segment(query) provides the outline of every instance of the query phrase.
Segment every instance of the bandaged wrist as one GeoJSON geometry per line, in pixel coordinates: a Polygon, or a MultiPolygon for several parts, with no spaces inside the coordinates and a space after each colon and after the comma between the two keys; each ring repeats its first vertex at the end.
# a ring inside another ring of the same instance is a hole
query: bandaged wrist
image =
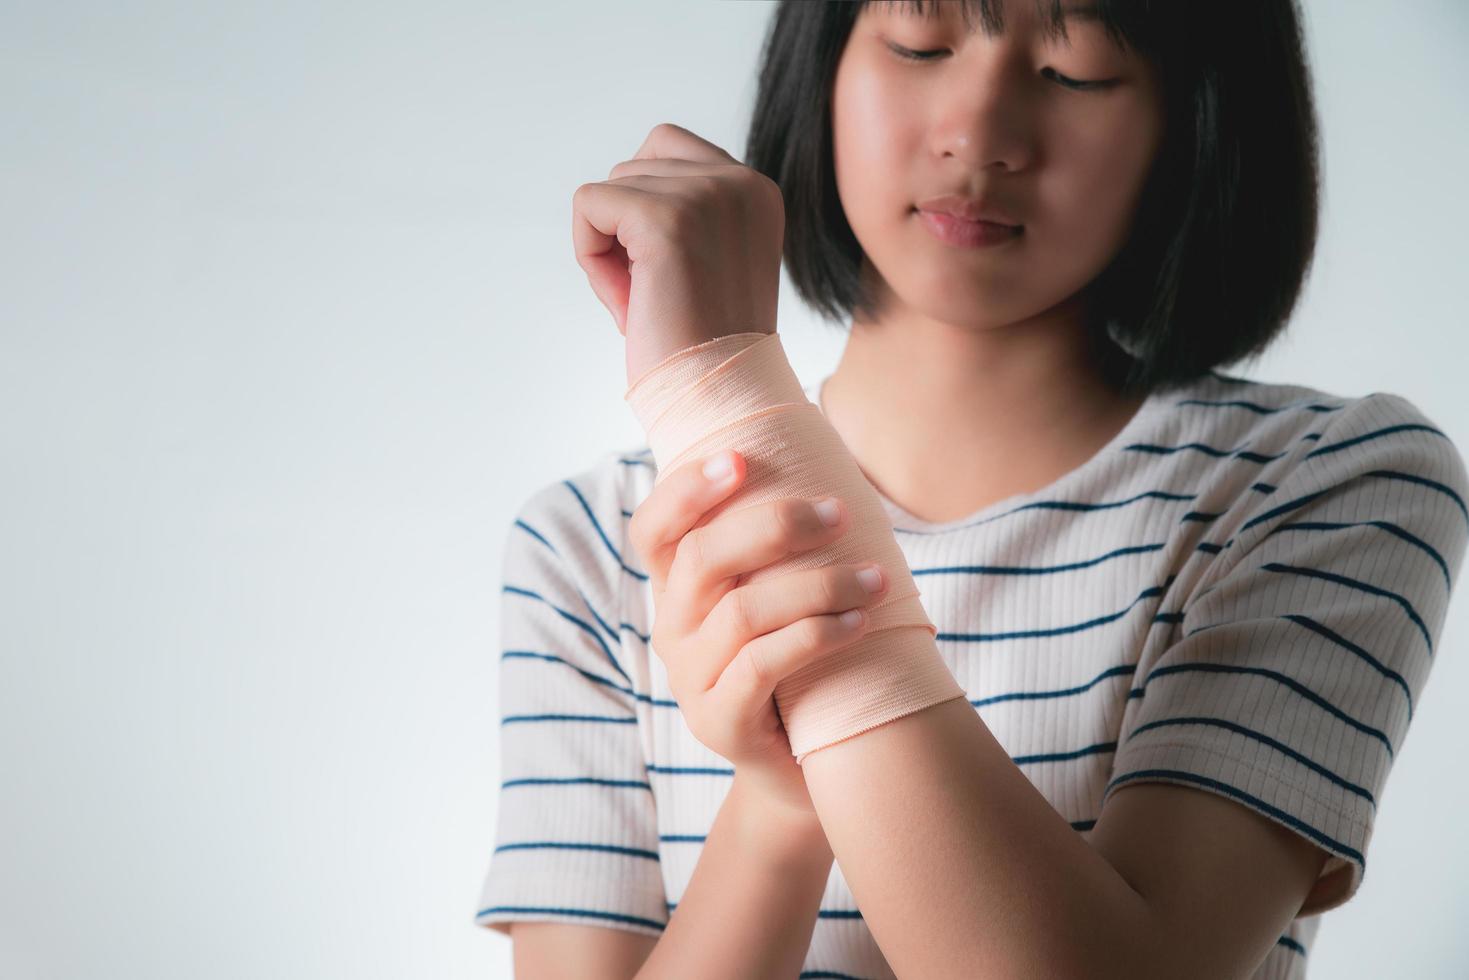
{"type": "Polygon", "coordinates": [[[879,497],[820,408],[807,398],[776,334],[751,332],[728,335],[672,353],[633,382],[624,396],[645,431],[658,469],[655,484],[686,462],[731,448],[747,461],[744,483],[711,511],[709,517],[783,497],[839,497],[850,514],[849,530],[827,545],[792,554],[746,576],[746,582],[837,563],[878,561],[890,583],[887,594],[866,608],[870,622],[860,637],[778,682],[774,696],[798,764],[812,752],[924,708],[965,695],[942,658],[934,641],[937,630],[921,605],[918,590],[879,497]]]}

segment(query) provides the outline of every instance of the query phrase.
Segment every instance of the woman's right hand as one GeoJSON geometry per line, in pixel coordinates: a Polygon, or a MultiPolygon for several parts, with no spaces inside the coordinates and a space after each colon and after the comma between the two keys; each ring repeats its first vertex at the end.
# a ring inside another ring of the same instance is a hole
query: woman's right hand
{"type": "Polygon", "coordinates": [[[772,695],[778,681],[859,639],[869,620],[863,607],[883,597],[889,585],[888,575],[879,572],[877,592],[869,592],[856,573],[875,564],[838,564],[745,582],[747,575],[793,553],[827,545],[849,529],[848,510],[838,504],[835,525],[824,524],[813,499],[783,498],[724,512],[701,526],[706,513],[728,497],[745,477],[745,462],[738,452],[728,451],[684,464],[659,483],[630,519],[629,536],[648,569],[654,600],[653,651],[665,665],[671,689],[690,730],[699,741],[734,765],[737,777],[768,803],[802,819],[816,815],[772,695]],[[722,455],[730,457],[732,471],[721,481],[707,478],[703,464],[722,455]],[[838,614],[856,609],[858,623],[844,623],[838,614]]]}

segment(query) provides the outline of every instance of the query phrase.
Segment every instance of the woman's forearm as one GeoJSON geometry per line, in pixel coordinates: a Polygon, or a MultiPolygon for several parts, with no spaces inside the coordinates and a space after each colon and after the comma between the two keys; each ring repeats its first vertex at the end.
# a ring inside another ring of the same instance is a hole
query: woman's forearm
{"type": "Polygon", "coordinates": [[[637,980],[667,977],[688,978],[797,977],[808,949],[833,860],[831,849],[813,813],[809,820],[758,806],[737,775],[712,825],[694,873],[662,936],[636,976],[637,980]]]}

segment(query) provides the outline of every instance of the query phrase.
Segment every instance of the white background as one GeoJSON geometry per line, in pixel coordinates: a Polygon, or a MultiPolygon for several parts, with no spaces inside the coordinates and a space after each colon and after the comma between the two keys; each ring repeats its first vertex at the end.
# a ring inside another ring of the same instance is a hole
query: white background
{"type": "MultiPolygon", "coordinates": [[[[500,546],[522,500],[609,449],[642,444],[624,393],[623,342],[572,258],[570,195],[632,154],[654,124],[675,121],[741,156],[769,2],[397,3],[0,3],[0,917],[0,974],[11,979],[508,977],[510,942],[471,923],[491,846],[498,776],[496,690],[500,546]]],[[[1326,203],[1318,260],[1292,331],[1244,375],[1354,395],[1380,390],[1407,395],[1461,447],[1469,447],[1465,281],[1468,8],[1459,0],[1313,0],[1306,9],[1324,131],[1326,203]]],[[[1384,797],[1362,892],[1326,918],[1311,957],[1313,977],[1450,977],[1469,973],[1469,785],[1462,777],[1462,716],[1469,707],[1469,597],[1456,597],[1426,693],[1384,797]]],[[[844,335],[804,310],[786,284],[779,328],[803,382],[834,367],[844,335]]]]}

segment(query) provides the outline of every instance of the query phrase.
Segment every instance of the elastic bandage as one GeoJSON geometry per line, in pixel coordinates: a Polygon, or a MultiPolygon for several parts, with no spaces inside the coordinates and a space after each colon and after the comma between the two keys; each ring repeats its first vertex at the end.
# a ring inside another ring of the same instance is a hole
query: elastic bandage
{"type": "Polygon", "coordinates": [[[829,544],[791,554],[748,575],[745,582],[838,563],[879,561],[890,584],[886,595],[864,607],[870,622],[859,637],[777,682],[774,698],[798,764],[810,753],[926,707],[966,695],[945,664],[934,641],[937,631],[922,608],[917,587],[879,497],[820,408],[807,398],[776,333],[747,332],[727,335],[673,353],[634,380],[624,396],[645,432],[658,469],[655,484],[687,462],[730,448],[744,456],[747,468],[744,483],[709,512],[708,518],[782,497],[839,497],[851,515],[848,530],[829,544]]]}

